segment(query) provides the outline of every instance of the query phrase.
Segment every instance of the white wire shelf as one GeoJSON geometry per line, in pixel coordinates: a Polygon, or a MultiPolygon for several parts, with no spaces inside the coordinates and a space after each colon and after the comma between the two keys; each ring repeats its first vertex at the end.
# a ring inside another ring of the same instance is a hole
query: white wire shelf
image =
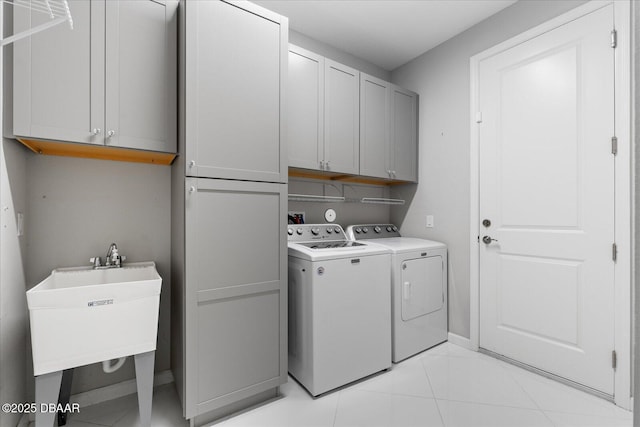
{"type": "Polygon", "coordinates": [[[49,21],[13,35],[5,38],[1,40],[0,45],[4,46],[62,23],[67,22],[70,28],[73,29],[73,21],[67,0],[3,0],[3,3],[17,7],[24,8],[48,15],[50,19],[49,21]]]}
{"type": "Polygon", "coordinates": [[[340,196],[325,196],[319,195],[297,194],[288,194],[288,200],[291,201],[319,202],[344,202],[346,197],[340,196]]]}
{"type": "Polygon", "coordinates": [[[383,198],[369,198],[365,197],[365,198],[360,199],[360,203],[371,204],[378,204],[399,205],[403,205],[405,204],[405,200],[401,199],[383,198]]]}

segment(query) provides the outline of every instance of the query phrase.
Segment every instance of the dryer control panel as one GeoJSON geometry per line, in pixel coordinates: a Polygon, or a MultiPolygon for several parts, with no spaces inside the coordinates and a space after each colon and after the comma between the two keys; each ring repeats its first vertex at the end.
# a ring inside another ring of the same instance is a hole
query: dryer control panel
{"type": "Polygon", "coordinates": [[[374,239],[381,238],[401,237],[398,228],[392,224],[361,224],[359,225],[351,225],[347,227],[346,232],[349,239],[354,240],[374,239]]]}
{"type": "Polygon", "coordinates": [[[320,241],[343,241],[347,240],[346,234],[340,225],[336,224],[289,224],[287,230],[287,237],[289,242],[306,242],[322,240],[320,241]]]}

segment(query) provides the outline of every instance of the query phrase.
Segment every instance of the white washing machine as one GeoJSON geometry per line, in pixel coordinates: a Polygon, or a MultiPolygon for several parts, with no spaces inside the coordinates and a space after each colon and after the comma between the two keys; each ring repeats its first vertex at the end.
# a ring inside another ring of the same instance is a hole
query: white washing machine
{"type": "Polygon", "coordinates": [[[391,310],[388,278],[390,274],[390,251],[381,246],[349,241],[340,225],[327,224],[307,225],[288,225],[288,237],[289,373],[314,396],[321,394],[359,379],[391,367],[391,310]]]}
{"type": "Polygon", "coordinates": [[[391,224],[367,224],[347,226],[347,235],[352,241],[363,242],[373,242],[391,250],[392,324],[392,361],[396,363],[447,340],[448,336],[447,293],[447,248],[443,243],[417,238],[401,237],[397,227],[391,224]]]}

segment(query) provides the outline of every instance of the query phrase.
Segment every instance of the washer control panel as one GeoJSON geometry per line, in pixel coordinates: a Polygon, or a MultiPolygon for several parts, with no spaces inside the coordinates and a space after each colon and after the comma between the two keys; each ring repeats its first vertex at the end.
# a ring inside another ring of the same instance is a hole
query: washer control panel
{"type": "Polygon", "coordinates": [[[392,224],[363,224],[359,225],[351,225],[347,227],[346,232],[349,239],[354,240],[384,238],[401,237],[398,228],[392,224]]]}
{"type": "Polygon", "coordinates": [[[323,240],[342,241],[347,240],[346,234],[340,225],[336,224],[289,224],[287,230],[288,241],[293,242],[305,242],[319,240],[323,240]]]}

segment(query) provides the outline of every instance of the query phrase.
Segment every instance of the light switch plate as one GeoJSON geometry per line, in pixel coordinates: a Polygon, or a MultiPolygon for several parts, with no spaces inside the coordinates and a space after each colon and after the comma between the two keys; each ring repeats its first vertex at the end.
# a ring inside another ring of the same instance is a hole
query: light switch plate
{"type": "Polygon", "coordinates": [[[434,226],[434,216],[432,215],[427,215],[426,218],[426,227],[429,228],[433,228],[434,226]]]}

